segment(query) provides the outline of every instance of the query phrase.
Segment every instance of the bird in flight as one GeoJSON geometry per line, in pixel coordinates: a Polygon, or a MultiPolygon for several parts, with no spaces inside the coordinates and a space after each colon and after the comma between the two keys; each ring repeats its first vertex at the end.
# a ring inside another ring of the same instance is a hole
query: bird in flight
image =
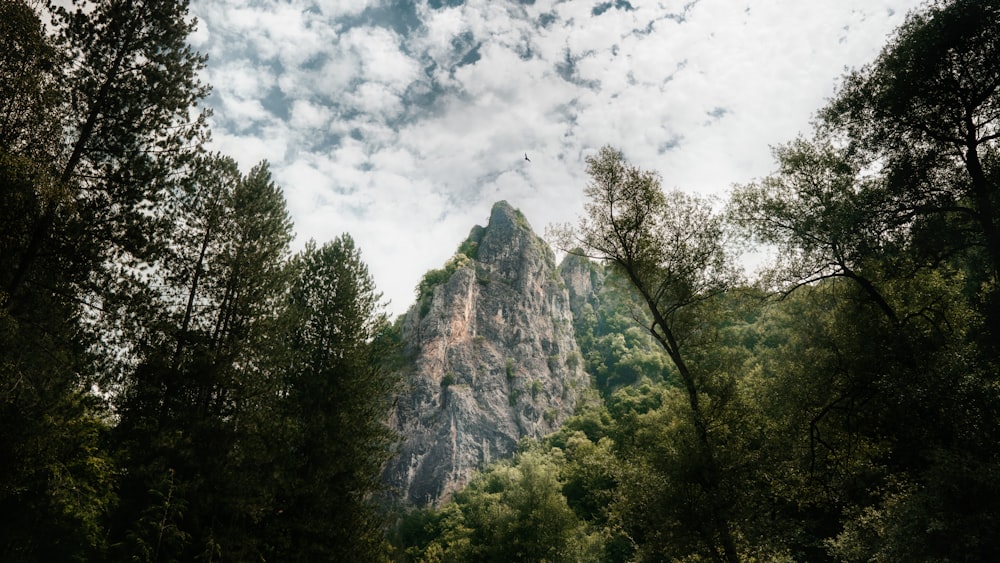
{"type": "Polygon", "coordinates": [[[526,153],[525,152],[524,158],[526,161],[531,162],[531,161],[528,157],[526,153]]]}

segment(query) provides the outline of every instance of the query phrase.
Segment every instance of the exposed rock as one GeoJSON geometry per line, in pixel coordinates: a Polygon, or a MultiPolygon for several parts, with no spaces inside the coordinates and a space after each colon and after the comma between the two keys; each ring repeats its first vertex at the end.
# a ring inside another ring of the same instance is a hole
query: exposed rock
{"type": "Polygon", "coordinates": [[[439,504],[468,482],[473,472],[491,461],[511,456],[521,438],[542,436],[555,430],[573,410],[578,396],[588,382],[573,333],[568,291],[558,273],[551,248],[532,231],[523,215],[504,201],[494,205],[487,228],[477,226],[445,269],[427,274],[419,301],[405,314],[402,336],[408,353],[413,360],[406,393],[400,396],[391,422],[403,438],[398,454],[386,468],[384,477],[403,502],[418,505],[439,504]]]}
{"type": "Polygon", "coordinates": [[[570,301],[571,312],[575,319],[580,319],[586,305],[591,305],[591,312],[599,306],[598,296],[605,281],[605,273],[603,268],[588,258],[576,254],[568,253],[559,265],[560,274],[568,290],[570,301]]]}

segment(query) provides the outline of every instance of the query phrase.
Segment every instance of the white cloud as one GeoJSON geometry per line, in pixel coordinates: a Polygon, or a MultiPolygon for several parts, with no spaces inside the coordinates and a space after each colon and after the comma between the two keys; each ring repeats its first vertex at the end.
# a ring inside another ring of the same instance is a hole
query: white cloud
{"type": "Polygon", "coordinates": [[[402,36],[402,25],[390,25],[389,4],[381,0],[261,1],[249,6],[237,0],[195,0],[191,11],[202,20],[192,42],[210,55],[206,77],[214,86],[214,147],[236,157],[245,169],[266,157],[285,191],[301,242],[311,237],[321,242],[349,231],[361,247],[377,283],[401,313],[411,301],[413,288],[425,270],[442,265],[475,223],[484,223],[494,200],[506,199],[523,210],[538,232],[551,222],[572,221],[582,206],[585,157],[607,142],[619,146],[635,164],[662,172],[665,186],[721,195],[732,184],[764,175],[773,167],[768,146],[787,141],[809,128],[809,119],[831,94],[845,67],[862,65],[876,55],[889,33],[920,0],[744,0],[631,0],[632,10],[611,7],[596,17],[590,2],[470,0],[457,7],[436,10],[419,1],[415,7],[418,24],[402,36]]]}
{"type": "Polygon", "coordinates": [[[356,15],[361,13],[366,9],[372,6],[379,4],[379,0],[318,0],[316,5],[323,14],[329,17],[338,17],[356,15]]]}
{"type": "Polygon", "coordinates": [[[269,119],[270,113],[264,108],[260,101],[253,99],[242,99],[232,96],[222,95],[222,103],[221,112],[229,122],[233,123],[235,128],[240,131],[253,126],[256,122],[269,119]]]}
{"type": "Polygon", "coordinates": [[[216,65],[210,64],[208,70],[208,77],[217,93],[225,99],[260,100],[276,82],[275,75],[269,67],[246,60],[237,59],[224,62],[216,65]]]}
{"type": "Polygon", "coordinates": [[[292,102],[291,109],[291,116],[289,122],[290,126],[294,129],[302,131],[306,131],[312,129],[321,129],[327,126],[332,117],[332,110],[328,107],[316,104],[308,100],[297,99],[292,102]]]}
{"type": "Polygon", "coordinates": [[[430,57],[436,61],[443,61],[451,50],[452,46],[452,40],[468,29],[468,25],[460,8],[449,8],[441,10],[426,10],[425,22],[425,29],[421,37],[412,41],[414,45],[426,49],[430,57]]]}
{"type": "Polygon", "coordinates": [[[360,111],[366,114],[370,114],[377,120],[391,119],[399,115],[402,109],[402,101],[399,95],[384,84],[376,82],[365,82],[357,87],[354,91],[346,95],[345,99],[352,109],[360,111]]]}
{"type": "Polygon", "coordinates": [[[246,171],[261,161],[266,160],[271,163],[280,162],[284,159],[288,142],[275,135],[262,136],[256,135],[234,135],[215,128],[212,137],[210,148],[237,159],[240,165],[241,170],[246,171]]]}
{"type": "Polygon", "coordinates": [[[419,66],[413,60],[401,51],[400,39],[396,34],[386,29],[374,27],[357,27],[349,30],[342,38],[342,42],[356,53],[360,62],[364,79],[378,82],[401,92],[417,75],[419,66]]]}

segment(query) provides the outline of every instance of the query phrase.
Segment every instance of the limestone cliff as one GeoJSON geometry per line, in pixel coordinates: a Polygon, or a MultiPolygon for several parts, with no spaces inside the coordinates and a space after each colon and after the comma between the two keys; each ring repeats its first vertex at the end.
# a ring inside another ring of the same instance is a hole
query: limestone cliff
{"type": "Polygon", "coordinates": [[[592,314],[600,305],[600,290],[604,287],[606,273],[601,266],[589,259],[569,252],[559,266],[560,274],[568,290],[571,312],[576,322],[580,321],[588,314],[592,314]]]}
{"type": "Polygon", "coordinates": [[[444,270],[430,272],[421,285],[421,296],[404,317],[402,338],[411,363],[405,392],[399,397],[391,422],[403,438],[398,454],[386,468],[384,478],[405,503],[418,505],[437,504],[466,483],[473,472],[491,461],[512,455],[519,440],[551,433],[573,410],[578,396],[588,382],[573,333],[568,291],[559,274],[550,247],[532,231],[523,215],[504,201],[493,206],[488,226],[476,227],[444,270]]]}

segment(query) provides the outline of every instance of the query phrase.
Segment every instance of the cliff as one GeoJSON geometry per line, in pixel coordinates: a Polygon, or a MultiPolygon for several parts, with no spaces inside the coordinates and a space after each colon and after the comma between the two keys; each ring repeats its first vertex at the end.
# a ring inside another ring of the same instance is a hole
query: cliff
{"type": "Polygon", "coordinates": [[[552,433],[573,410],[578,396],[588,383],[574,336],[568,291],[558,272],[550,247],[533,232],[522,214],[503,201],[494,205],[487,227],[476,227],[444,269],[429,272],[420,286],[420,297],[403,318],[402,339],[411,362],[405,392],[399,397],[391,422],[403,439],[397,455],[385,469],[384,478],[404,503],[418,505],[438,504],[466,483],[473,472],[491,461],[510,456],[520,439],[552,433]]]}
{"type": "Polygon", "coordinates": [[[595,310],[600,307],[600,294],[605,282],[606,273],[601,266],[587,258],[569,252],[564,258],[559,267],[560,274],[568,290],[569,302],[574,321],[578,323],[588,315],[593,315],[595,310]]]}

